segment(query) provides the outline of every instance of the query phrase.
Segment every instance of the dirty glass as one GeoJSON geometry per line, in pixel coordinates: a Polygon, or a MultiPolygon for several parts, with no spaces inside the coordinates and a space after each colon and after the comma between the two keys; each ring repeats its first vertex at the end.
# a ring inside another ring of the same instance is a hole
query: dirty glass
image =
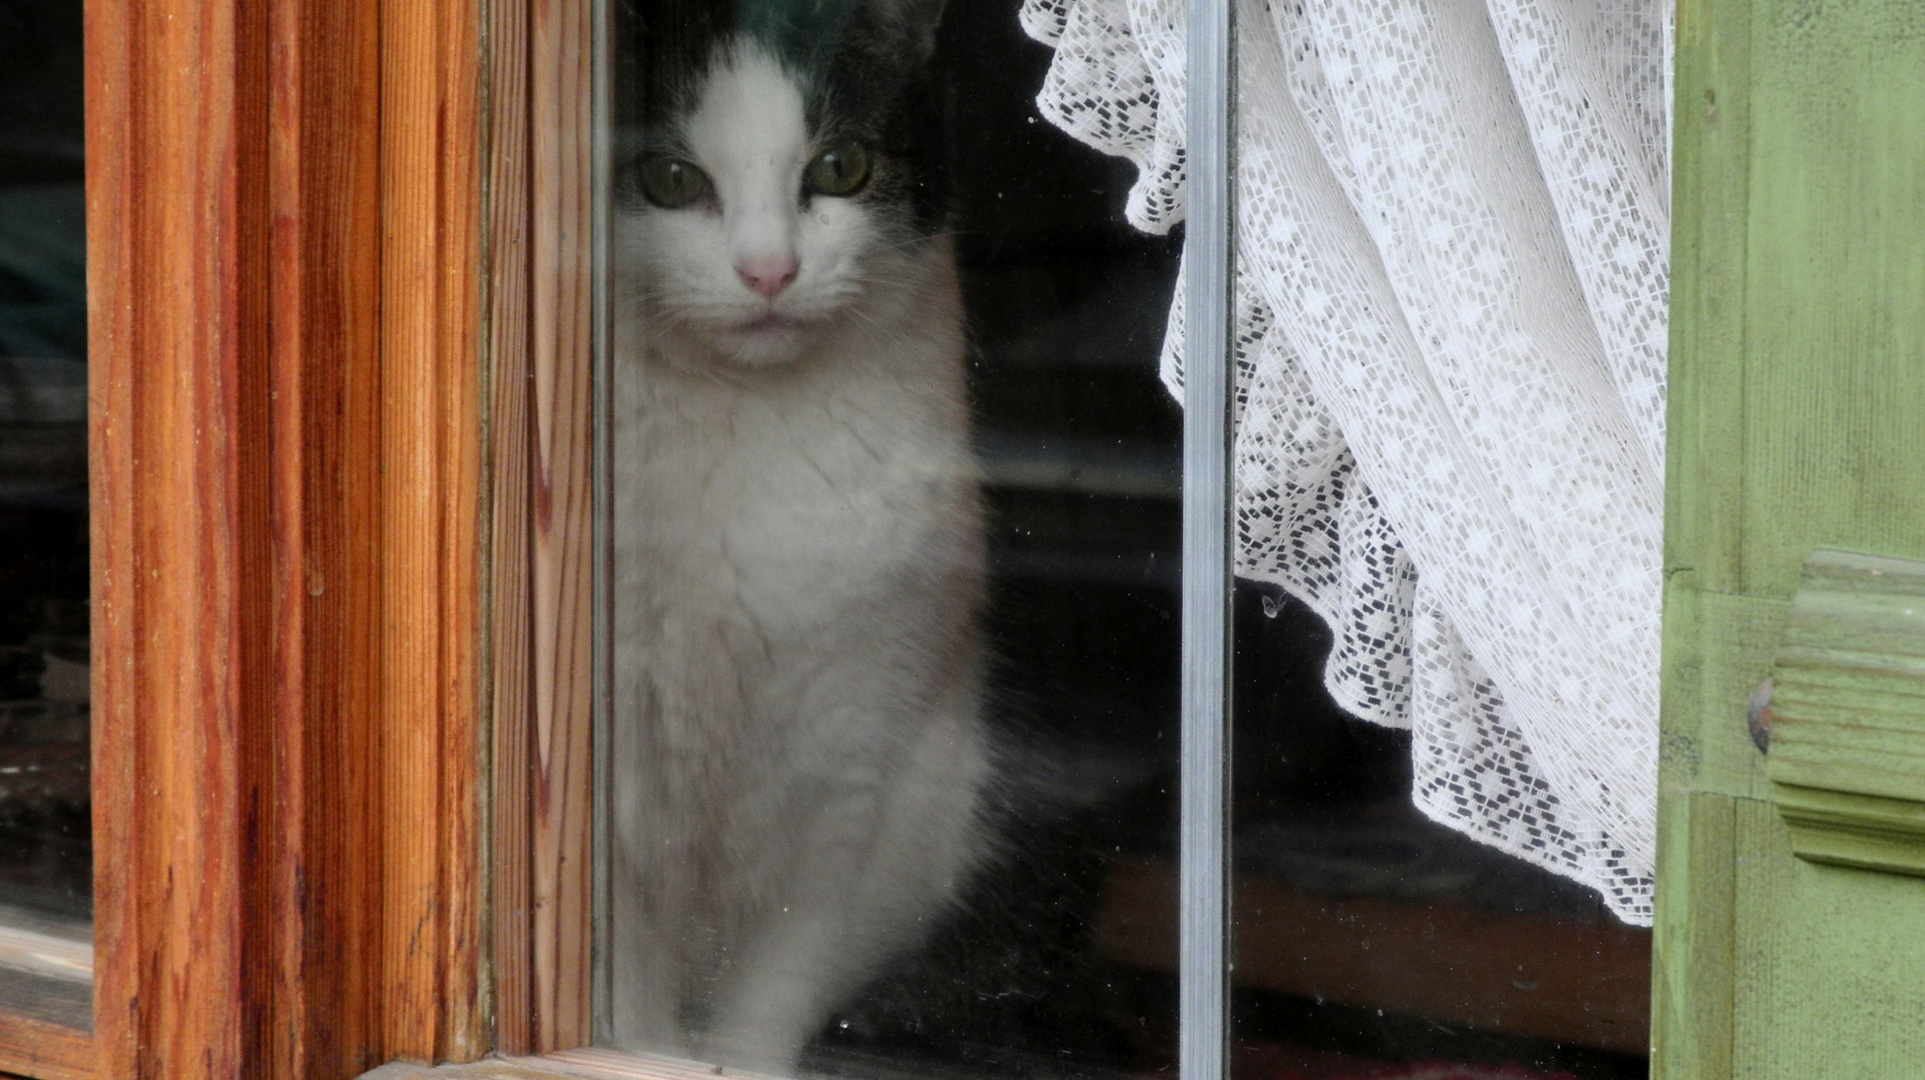
{"type": "Polygon", "coordinates": [[[41,3],[0,1],[0,1009],[78,1026],[90,1023],[92,845],[90,819],[86,297],[83,170],[82,5],[76,0],[41,3]]]}
{"type": "Polygon", "coordinates": [[[1033,101],[1051,55],[1024,35],[1014,2],[932,3],[643,2],[616,6],[611,254],[614,706],[607,718],[610,916],[600,939],[611,1001],[599,1002],[598,1043],[780,1073],[1070,1075],[1152,1072],[1171,1063],[1181,415],[1156,373],[1181,238],[1142,235],[1122,220],[1130,168],[1077,144],[1041,119],[1033,101]]]}
{"type": "Polygon", "coordinates": [[[1240,581],[1234,601],[1235,678],[1232,859],[1234,869],[1231,1075],[1237,1080],[1275,1080],[1280,1077],[1433,1077],[1518,1080],[1625,1080],[1647,1076],[1650,931],[1619,922],[1596,893],[1433,822],[1413,804],[1410,733],[1356,720],[1333,702],[1323,680],[1332,635],[1319,616],[1275,586],[1240,581]]]}
{"type": "MultiPolygon", "coordinates": [[[[1027,37],[1010,0],[633,0],[613,7],[610,262],[608,649],[614,684],[603,724],[606,917],[598,929],[598,1044],[777,1074],[1100,1076],[1174,1073],[1179,995],[1177,811],[1183,413],[1158,371],[1184,235],[1139,232],[1123,218],[1134,169],[1063,134],[1035,106],[1053,54],[1027,37]]],[[[1649,934],[1618,924],[1594,895],[1432,823],[1412,805],[1409,736],[1347,715],[1323,689],[1331,634],[1318,616],[1273,586],[1240,581],[1233,595],[1230,1070],[1237,1080],[1391,1077],[1615,1080],[1643,1074],[1649,934]]]]}
{"type": "MultiPolygon", "coordinates": [[[[1490,667],[1468,628],[1545,626],[1478,616],[1460,597],[1491,586],[1495,573],[1452,592],[1452,543],[1474,552],[1528,496],[1479,502],[1510,479],[1494,467],[1454,467],[1444,446],[1490,439],[1489,453],[1555,476],[1590,449],[1564,436],[1613,408],[1604,397],[1572,406],[1503,393],[1503,385],[1556,385],[1583,347],[1578,333],[1547,346],[1532,338],[1556,307],[1523,252],[1564,248],[1553,215],[1500,220],[1524,201],[1505,177],[1536,166],[1519,103],[1536,85],[1503,64],[1595,43],[1575,29],[1590,10],[1610,11],[1621,70],[1660,72],[1661,21],[1639,21],[1633,6],[1571,5],[1571,23],[1527,46],[1501,32],[1541,6],[1344,1],[1312,5],[1237,4],[1237,102],[1211,102],[1241,161],[1238,262],[1231,322],[1238,350],[1231,472],[1236,573],[1230,610],[1228,1065],[1231,1080],[1628,1080],[1648,1076],[1651,931],[1623,922],[1596,889],[1546,869],[1587,824],[1546,812],[1566,793],[1547,783],[1553,750],[1499,727],[1512,672],[1490,667]],[[1410,403],[1430,395],[1491,410],[1436,408],[1434,423],[1410,403]],[[1476,431],[1478,415],[1503,415],[1503,422],[1476,431]],[[1461,378],[1479,364],[1503,378],[1461,378]]],[[[1603,569],[1570,568],[1570,594],[1519,589],[1515,603],[1601,605],[1603,569]]],[[[1535,101],[1552,142],[1583,127],[1555,102],[1535,101]]],[[[1656,77],[1624,97],[1662,95],[1656,77]]],[[[1590,649],[1632,651],[1594,637],[1590,649]]]]}

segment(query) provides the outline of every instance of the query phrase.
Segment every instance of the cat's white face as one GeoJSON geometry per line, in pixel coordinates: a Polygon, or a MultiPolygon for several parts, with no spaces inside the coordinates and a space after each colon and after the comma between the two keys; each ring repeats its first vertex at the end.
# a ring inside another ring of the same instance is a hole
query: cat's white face
{"type": "Polygon", "coordinates": [[[807,193],[805,174],[826,150],[809,132],[802,93],[783,67],[759,49],[742,47],[712,69],[682,127],[681,157],[705,174],[707,191],[684,205],[667,207],[653,201],[623,211],[618,254],[637,272],[647,319],[652,328],[691,340],[724,361],[750,366],[784,363],[801,356],[822,333],[845,317],[886,270],[889,229],[859,199],[807,193]]]}

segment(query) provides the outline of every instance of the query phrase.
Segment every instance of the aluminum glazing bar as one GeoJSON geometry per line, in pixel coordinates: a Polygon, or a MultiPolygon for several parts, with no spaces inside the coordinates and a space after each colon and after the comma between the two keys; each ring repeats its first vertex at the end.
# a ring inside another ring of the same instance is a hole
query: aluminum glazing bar
{"type": "Polygon", "coordinates": [[[1230,457],[1233,358],[1232,295],[1234,268],[1234,0],[1189,0],[1188,65],[1184,470],[1180,877],[1180,1080],[1224,1080],[1228,1077],[1230,661],[1230,600],[1232,591],[1230,457]]]}

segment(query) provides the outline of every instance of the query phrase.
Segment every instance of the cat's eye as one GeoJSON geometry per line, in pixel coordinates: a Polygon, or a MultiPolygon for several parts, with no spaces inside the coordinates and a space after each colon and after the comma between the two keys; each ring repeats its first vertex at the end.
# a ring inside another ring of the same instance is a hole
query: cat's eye
{"type": "Polygon", "coordinates": [[[832,146],[816,156],[805,169],[804,176],[807,188],[811,193],[835,196],[849,196],[859,192],[870,176],[871,164],[869,152],[860,142],[844,141],[832,146]]]}
{"type": "Polygon", "coordinates": [[[702,198],[712,189],[710,179],[699,167],[684,159],[663,153],[646,157],[641,164],[640,173],[643,192],[650,202],[659,207],[673,209],[687,206],[702,198]]]}

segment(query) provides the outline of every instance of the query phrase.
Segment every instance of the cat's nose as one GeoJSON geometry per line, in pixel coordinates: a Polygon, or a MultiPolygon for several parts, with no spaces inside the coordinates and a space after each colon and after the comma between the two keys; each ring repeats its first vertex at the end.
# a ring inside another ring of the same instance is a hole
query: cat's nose
{"type": "Polygon", "coordinates": [[[747,287],[766,298],[773,299],[796,280],[799,269],[799,262],[792,254],[750,256],[737,262],[736,269],[739,277],[747,287]]]}

